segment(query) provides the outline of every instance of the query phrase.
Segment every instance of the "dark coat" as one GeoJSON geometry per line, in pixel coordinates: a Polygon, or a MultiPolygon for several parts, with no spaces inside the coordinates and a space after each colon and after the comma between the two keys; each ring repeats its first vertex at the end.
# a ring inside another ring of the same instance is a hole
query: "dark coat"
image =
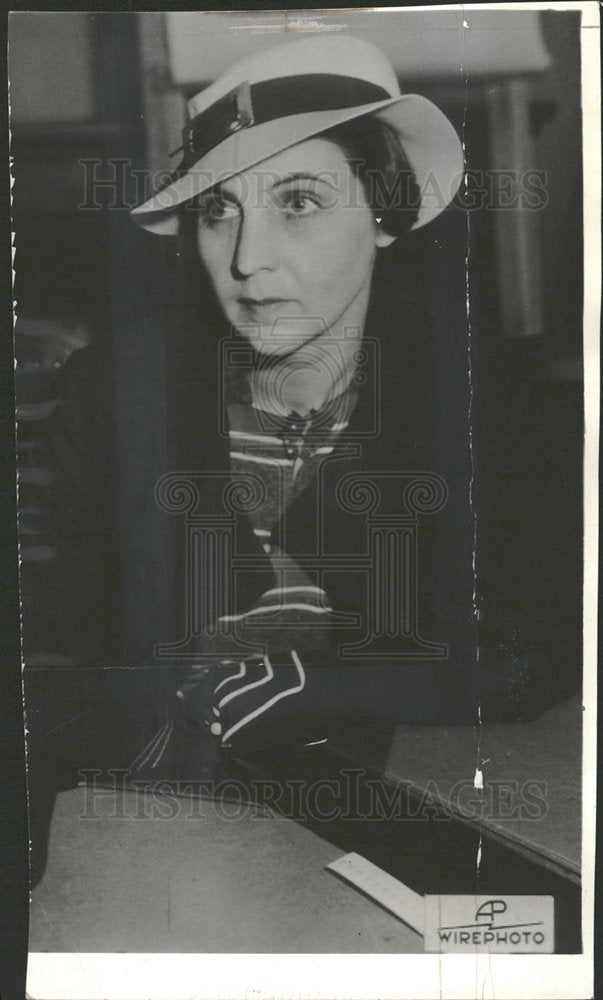
{"type": "MultiPolygon", "coordinates": [[[[451,711],[450,691],[455,688],[455,704],[466,713],[474,678],[475,622],[473,603],[473,513],[470,506],[471,459],[468,432],[469,389],[462,270],[426,306],[417,289],[424,285],[428,256],[405,262],[411,272],[398,294],[392,294],[399,257],[384,257],[376,271],[365,335],[366,361],[359,366],[364,379],[351,423],[341,440],[341,452],[326,464],[320,493],[310,488],[293,503],[277,532],[285,552],[324,570],[322,581],[335,611],[356,616],[358,626],[341,628],[331,636],[330,664],[350,665],[359,680],[362,663],[381,663],[384,682],[381,703],[392,709],[387,693],[392,675],[400,681],[405,718],[437,719],[451,711]],[[384,518],[398,520],[394,535],[405,527],[417,538],[417,587],[406,606],[407,637],[376,622],[380,598],[370,596],[377,579],[375,547],[384,518]],[[375,629],[383,634],[350,661],[341,661],[337,645],[359,643],[375,629]]],[[[186,636],[185,514],[167,513],[157,501],[157,482],[166,476],[195,479],[199,490],[194,515],[224,518],[224,488],[229,479],[228,439],[220,430],[220,338],[225,334],[211,307],[204,309],[182,300],[175,314],[151,320],[166,327],[165,394],[162,400],[151,377],[145,396],[145,373],[133,373],[129,398],[116,398],[111,363],[94,349],[76,353],[65,367],[61,398],[43,430],[40,461],[53,477],[44,488],[45,531],[57,557],[27,567],[25,636],[27,656],[68,656],[75,664],[126,663],[129,667],[171,663],[165,648],[186,636]],[[128,425],[142,426],[137,411],[165,405],[165,447],[159,458],[150,438],[138,433],[136,453],[128,443],[128,425]],[[156,645],[165,647],[158,659],[156,645]]],[[[226,611],[243,610],[274,583],[272,569],[245,513],[229,511],[236,524],[236,555],[254,566],[240,575],[226,611]]],[[[199,642],[184,643],[171,662],[182,665],[198,654],[199,642]]]]}

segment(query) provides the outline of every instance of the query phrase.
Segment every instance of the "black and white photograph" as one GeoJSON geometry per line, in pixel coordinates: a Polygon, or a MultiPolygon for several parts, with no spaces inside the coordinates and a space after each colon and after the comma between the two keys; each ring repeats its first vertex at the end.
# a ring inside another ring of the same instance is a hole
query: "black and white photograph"
{"type": "Polygon", "coordinates": [[[33,1000],[228,1000],[236,998],[588,998],[593,996],[600,249],[599,4],[559,2],[367,8],[232,10],[82,6],[10,11],[8,33],[20,610],[30,878],[27,996],[33,1000]]]}

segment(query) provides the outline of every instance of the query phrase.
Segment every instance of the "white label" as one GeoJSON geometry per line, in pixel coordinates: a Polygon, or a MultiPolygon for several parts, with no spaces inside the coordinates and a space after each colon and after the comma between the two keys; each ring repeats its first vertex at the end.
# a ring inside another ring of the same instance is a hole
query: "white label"
{"type": "Polygon", "coordinates": [[[507,895],[501,896],[442,895],[425,897],[425,950],[432,952],[535,953],[554,953],[554,898],[549,896],[507,895]]]}

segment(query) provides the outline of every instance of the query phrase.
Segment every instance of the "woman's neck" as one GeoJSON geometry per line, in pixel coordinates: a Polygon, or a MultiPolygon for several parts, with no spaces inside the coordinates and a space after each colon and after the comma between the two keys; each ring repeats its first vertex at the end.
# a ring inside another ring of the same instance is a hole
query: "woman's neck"
{"type": "Polygon", "coordinates": [[[270,356],[263,365],[261,358],[251,377],[251,385],[253,405],[265,411],[285,416],[294,411],[304,416],[311,410],[319,410],[346,390],[357,367],[358,350],[362,342],[364,323],[367,311],[370,283],[368,280],[356,299],[334,325],[311,338],[294,351],[278,359],[270,356]]]}
{"type": "Polygon", "coordinates": [[[349,384],[357,365],[355,358],[362,339],[362,330],[357,335],[347,336],[345,340],[332,340],[326,335],[318,345],[316,341],[306,350],[302,348],[275,364],[257,366],[251,377],[252,402],[256,408],[284,416],[294,411],[304,416],[311,410],[319,410],[331,400],[343,393],[349,384]]]}

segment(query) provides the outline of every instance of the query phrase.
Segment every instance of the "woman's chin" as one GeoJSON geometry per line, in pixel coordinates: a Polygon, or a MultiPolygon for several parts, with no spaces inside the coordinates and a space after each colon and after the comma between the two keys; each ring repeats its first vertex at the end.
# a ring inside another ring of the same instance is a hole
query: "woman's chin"
{"type": "Polygon", "coordinates": [[[260,355],[273,358],[280,356],[285,357],[296,352],[305,345],[312,342],[327,331],[325,326],[318,324],[314,318],[311,322],[291,324],[285,321],[245,329],[245,327],[238,328],[240,335],[246,339],[260,355]]]}
{"type": "Polygon", "coordinates": [[[292,334],[288,335],[282,331],[277,335],[272,331],[267,331],[265,336],[258,336],[258,332],[254,331],[254,337],[248,337],[248,331],[240,331],[242,335],[253,347],[259,356],[274,359],[280,357],[285,358],[296,353],[302,347],[313,340],[315,335],[296,336],[292,334]]]}
{"type": "Polygon", "coordinates": [[[275,359],[278,358],[285,358],[295,353],[304,342],[291,341],[287,342],[272,343],[265,341],[259,341],[253,342],[253,346],[260,357],[275,359]]]}

